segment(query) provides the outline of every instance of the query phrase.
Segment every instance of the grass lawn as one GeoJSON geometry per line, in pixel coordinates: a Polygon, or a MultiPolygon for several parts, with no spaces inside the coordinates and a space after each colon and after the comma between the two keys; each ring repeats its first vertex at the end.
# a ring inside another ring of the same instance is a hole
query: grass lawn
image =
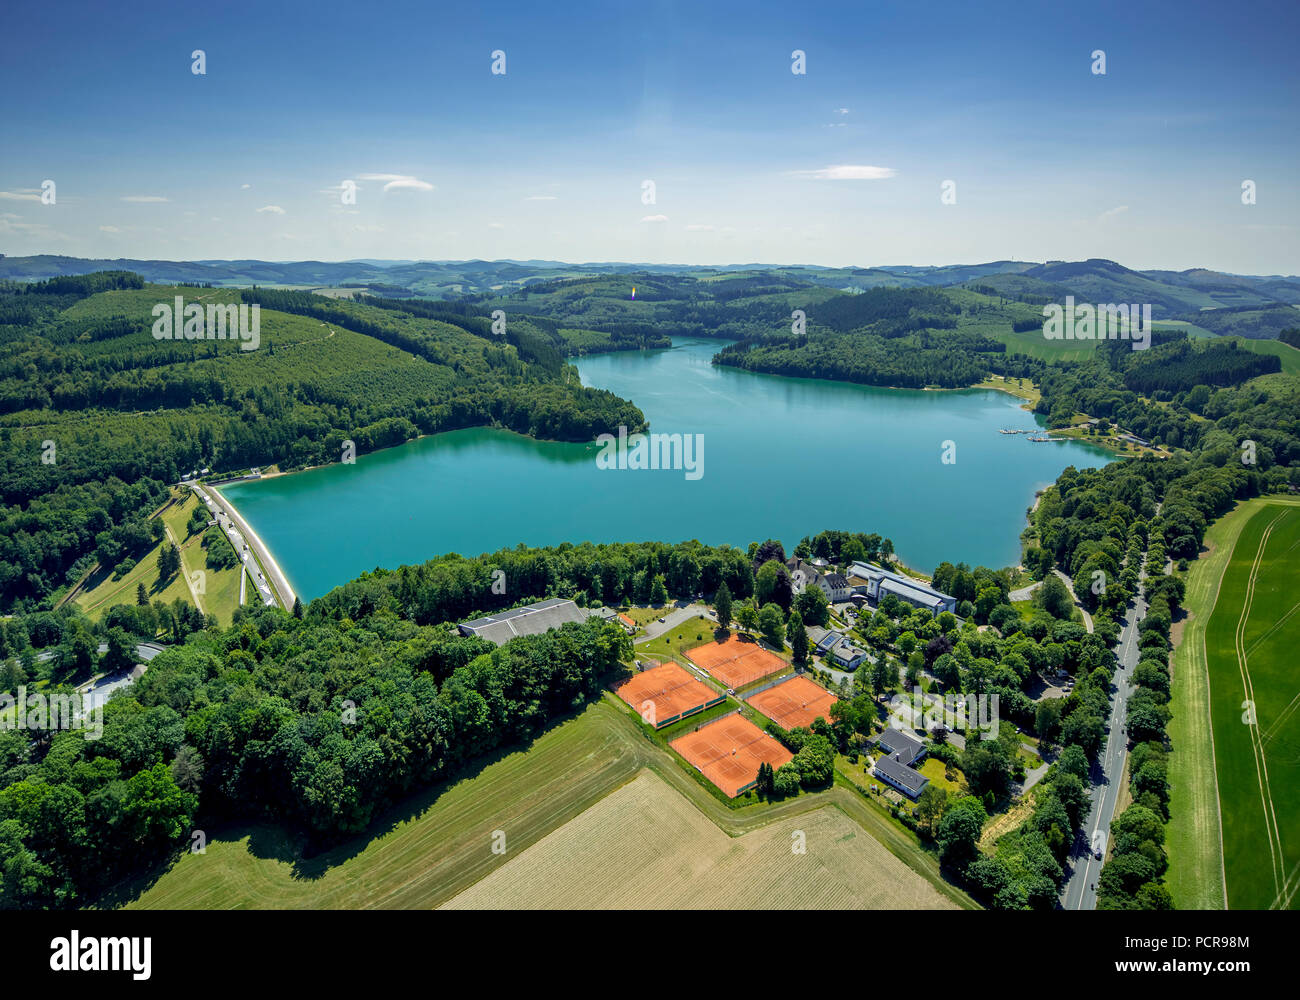
{"type": "Polygon", "coordinates": [[[114,580],[111,573],[101,570],[96,572],[73,600],[93,621],[98,621],[110,607],[120,604],[136,604],[138,583],[144,583],[149,600],[162,600],[169,604],[177,598],[190,602],[189,590],[180,574],[176,574],[164,585],[159,584],[157,562],[161,546],[156,546],[138,560],[135,567],[119,580],[114,580]]]}
{"type": "MultiPolygon", "coordinates": [[[[234,612],[239,605],[240,575],[243,571],[242,565],[215,571],[206,566],[206,551],[201,544],[202,534],[186,536],[186,524],[192,512],[198,505],[197,497],[189,491],[185,503],[173,505],[161,516],[179,542],[183,566],[192,579],[195,571],[202,572],[205,591],[199,598],[205,613],[215,614],[223,627],[230,626],[234,612]]],[[[246,593],[256,593],[250,582],[246,593]]]]}
{"type": "Polygon", "coordinates": [[[1005,392],[1025,401],[1027,409],[1032,409],[1041,398],[1041,392],[1030,380],[1009,378],[994,374],[987,377],[984,381],[974,384],[971,388],[993,389],[1005,392]]]}
{"type": "Polygon", "coordinates": [[[674,609],[669,604],[661,607],[631,607],[623,612],[639,626],[644,626],[655,621],[674,609]]]}
{"type": "Polygon", "coordinates": [[[872,784],[881,784],[878,780],[873,777],[868,761],[868,755],[860,755],[856,763],[851,762],[847,756],[837,753],[835,761],[836,769],[855,784],[865,790],[869,790],[872,784]]]}
{"type": "MultiPolygon", "coordinates": [[[[193,604],[190,590],[182,573],[176,574],[163,585],[159,584],[157,564],[161,543],[140,558],[135,567],[119,580],[114,580],[111,573],[102,570],[95,573],[73,600],[94,621],[98,621],[110,607],[120,604],[136,604],[137,584],[144,582],[149,601],[161,600],[169,604],[178,598],[193,604]]],[[[197,502],[193,494],[185,490],[185,499],[165,508],[159,517],[179,542],[183,569],[187,575],[199,570],[204,572],[205,593],[199,596],[201,610],[216,615],[223,627],[229,625],[238,602],[241,567],[219,570],[207,569],[199,535],[186,538],[186,523],[197,502]]]]}
{"type": "MultiPolygon", "coordinates": [[[[920,773],[929,778],[931,783],[952,795],[963,795],[963,785],[958,781],[951,781],[945,776],[947,769],[945,763],[935,758],[927,758],[919,769],[920,773]]],[[[956,769],[954,773],[961,774],[956,769]]]]}

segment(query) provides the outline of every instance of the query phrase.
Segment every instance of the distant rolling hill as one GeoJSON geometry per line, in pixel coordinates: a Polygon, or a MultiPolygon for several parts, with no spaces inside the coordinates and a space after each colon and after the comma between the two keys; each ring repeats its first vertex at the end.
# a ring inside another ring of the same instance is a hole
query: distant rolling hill
{"type": "Polygon", "coordinates": [[[387,295],[409,295],[440,299],[510,292],[555,280],[644,275],[766,279],[775,285],[858,292],[881,287],[963,287],[1035,306],[1061,301],[1070,294],[1079,302],[1151,304],[1154,319],[1188,323],[1217,334],[1268,340],[1287,328],[1300,327],[1300,277],[1235,275],[1199,268],[1182,271],[1131,269],[1111,260],[1029,262],[1003,260],[978,264],[902,265],[833,268],[810,265],[727,264],[713,267],[596,262],[571,263],[543,260],[272,262],[257,260],[99,260],[53,255],[0,258],[0,280],[30,281],[102,270],[129,270],[154,283],[211,283],[220,286],[270,285],[309,288],[325,287],[364,288],[387,295]]]}

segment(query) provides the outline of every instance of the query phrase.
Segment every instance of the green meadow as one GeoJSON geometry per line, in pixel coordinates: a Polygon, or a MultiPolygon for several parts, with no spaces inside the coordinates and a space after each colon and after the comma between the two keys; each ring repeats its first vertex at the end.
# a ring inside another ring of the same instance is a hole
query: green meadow
{"type": "Polygon", "coordinates": [[[1295,790],[1300,774],[1300,699],[1293,653],[1300,644],[1300,599],[1297,568],[1300,555],[1300,505],[1266,502],[1258,504],[1232,549],[1205,632],[1214,759],[1217,774],[1227,903],[1233,909],[1296,908],[1300,901],[1300,799],[1295,790]]]}

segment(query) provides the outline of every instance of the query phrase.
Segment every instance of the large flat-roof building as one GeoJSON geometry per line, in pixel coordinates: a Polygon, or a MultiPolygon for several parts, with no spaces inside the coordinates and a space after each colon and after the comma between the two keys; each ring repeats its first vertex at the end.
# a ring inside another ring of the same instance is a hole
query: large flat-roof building
{"type": "Polygon", "coordinates": [[[490,641],[499,646],[518,636],[540,634],[569,622],[580,623],[599,611],[579,608],[573,600],[553,598],[464,622],[456,626],[463,636],[476,636],[490,641]]]}
{"type": "Polygon", "coordinates": [[[875,564],[862,562],[854,562],[851,569],[852,576],[866,580],[865,589],[868,597],[877,603],[889,593],[908,604],[930,611],[933,616],[945,611],[956,612],[957,599],[951,595],[945,594],[919,581],[885,569],[875,564]]]}

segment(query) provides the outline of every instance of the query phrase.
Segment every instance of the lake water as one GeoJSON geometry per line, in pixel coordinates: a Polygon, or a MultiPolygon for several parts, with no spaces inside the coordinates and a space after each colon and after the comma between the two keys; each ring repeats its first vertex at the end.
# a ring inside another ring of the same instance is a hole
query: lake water
{"type": "Polygon", "coordinates": [[[1034,429],[1041,423],[1008,394],[985,389],[950,392],[881,389],[835,382],[777,377],[710,365],[720,341],[679,339],[672,349],[599,355],[577,361],[584,384],[605,388],[639,405],[656,433],[703,434],[702,476],[689,480],[684,470],[599,469],[596,446],[537,441],[501,430],[475,429],[444,433],[319,469],[230,486],[223,491],[260,534],[305,602],[379,565],[391,568],[452,551],[471,556],[518,544],[691,539],[742,546],[773,537],[792,549],[801,537],[829,528],[879,533],[892,539],[899,557],[926,571],[944,559],[998,567],[1018,562],[1020,533],[1036,490],[1052,482],[1067,465],[1099,467],[1112,459],[1107,451],[1077,443],[1032,443],[1023,435],[999,435],[1003,427],[1034,429]],[[945,441],[955,445],[955,463],[943,463],[945,441]]]}

